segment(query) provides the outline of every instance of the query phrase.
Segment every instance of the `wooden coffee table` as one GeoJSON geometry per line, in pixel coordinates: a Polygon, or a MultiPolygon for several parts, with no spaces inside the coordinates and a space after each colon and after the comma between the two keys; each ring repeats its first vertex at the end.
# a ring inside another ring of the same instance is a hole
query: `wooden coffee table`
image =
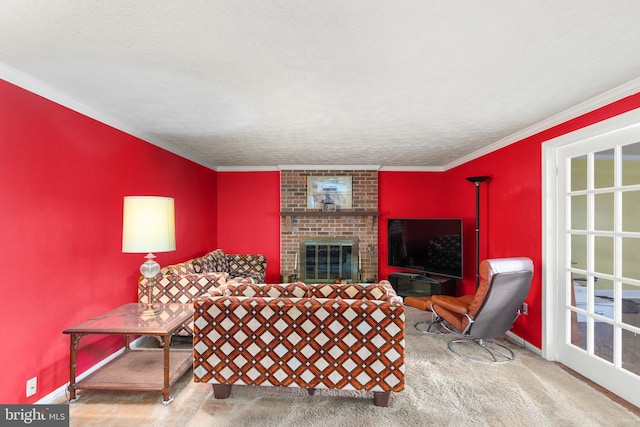
{"type": "Polygon", "coordinates": [[[118,390],[124,389],[140,391],[163,391],[163,404],[169,404],[173,399],[170,395],[170,387],[192,366],[193,354],[192,349],[170,349],[171,335],[178,328],[192,319],[194,310],[192,304],[158,304],[160,310],[154,317],[144,318],[139,313],[139,304],[130,303],[62,331],[70,336],[70,369],[69,402],[75,401],[79,396],[75,391],[83,389],[118,390]],[[96,334],[123,335],[125,340],[125,351],[107,364],[80,381],[76,383],[76,373],[77,351],[80,339],[87,334],[96,334]],[[162,348],[130,349],[130,336],[157,336],[162,344],[162,348]]]}

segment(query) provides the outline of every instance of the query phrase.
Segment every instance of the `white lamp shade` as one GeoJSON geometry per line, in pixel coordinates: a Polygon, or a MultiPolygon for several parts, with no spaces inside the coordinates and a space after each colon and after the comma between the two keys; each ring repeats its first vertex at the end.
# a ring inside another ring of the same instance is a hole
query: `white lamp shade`
{"type": "Polygon", "coordinates": [[[124,198],[122,252],[129,253],[166,252],[175,250],[175,232],[174,199],[169,197],[145,196],[127,196],[124,198]]]}

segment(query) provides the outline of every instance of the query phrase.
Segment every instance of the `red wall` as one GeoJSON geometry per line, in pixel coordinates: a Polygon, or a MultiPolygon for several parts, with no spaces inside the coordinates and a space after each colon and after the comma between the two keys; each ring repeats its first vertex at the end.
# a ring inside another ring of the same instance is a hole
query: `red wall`
{"type": "Polygon", "coordinates": [[[227,253],[262,253],[267,259],[266,283],[280,283],[280,174],[278,170],[268,172],[219,172],[217,192],[218,198],[218,246],[227,253]]]}
{"type": "Polygon", "coordinates": [[[378,208],[379,212],[378,223],[378,260],[379,270],[378,275],[379,279],[386,279],[390,273],[399,270],[388,266],[387,262],[388,256],[388,240],[387,223],[389,218],[408,218],[447,217],[446,185],[443,173],[437,172],[395,172],[381,171],[378,175],[378,208]]]}
{"type": "MultiPolygon", "coordinates": [[[[1,333],[5,340],[5,351],[0,352],[3,385],[0,389],[0,403],[33,403],[69,381],[69,337],[61,333],[64,329],[121,304],[136,301],[136,282],[144,254],[122,254],[121,249],[122,205],[124,195],[162,195],[175,197],[177,251],[157,254],[160,265],[181,261],[216,247],[216,172],[184,159],[0,80],[0,257],[2,264],[0,311],[3,319],[1,333]],[[33,376],[38,376],[38,392],[34,397],[25,398],[25,382],[33,376]]],[[[85,337],[81,342],[78,364],[80,373],[122,346],[121,339],[85,337]]]]}
{"type": "Polygon", "coordinates": [[[529,314],[518,319],[512,331],[540,349],[541,345],[541,260],[542,256],[541,225],[541,141],[522,141],[482,157],[445,173],[451,196],[450,213],[460,215],[460,206],[464,209],[463,215],[468,223],[465,229],[465,278],[458,289],[459,294],[469,294],[475,292],[475,185],[465,179],[470,176],[487,175],[492,178],[480,184],[480,259],[519,256],[529,257],[534,261],[535,275],[527,301],[529,305],[529,314]]]}

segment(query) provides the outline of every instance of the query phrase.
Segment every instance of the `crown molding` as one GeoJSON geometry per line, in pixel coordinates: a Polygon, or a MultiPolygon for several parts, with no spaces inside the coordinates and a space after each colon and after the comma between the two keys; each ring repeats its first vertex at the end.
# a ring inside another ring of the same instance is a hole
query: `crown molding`
{"type": "Polygon", "coordinates": [[[460,158],[444,166],[442,171],[446,171],[517,142],[575,118],[617,101],[626,97],[640,92],[640,78],[637,78],[590,99],[575,106],[524,129],[460,158]]]}
{"type": "Polygon", "coordinates": [[[378,170],[383,171],[391,171],[404,172],[402,171],[411,172],[442,172],[446,170],[441,166],[426,166],[422,167],[414,166],[383,166],[378,170]]]}
{"type": "Polygon", "coordinates": [[[278,170],[379,170],[381,167],[381,165],[278,165],[278,170]]]}
{"type": "Polygon", "coordinates": [[[275,171],[281,170],[276,166],[219,166],[212,168],[218,172],[254,172],[275,171]]]}
{"type": "Polygon", "coordinates": [[[396,171],[419,172],[443,172],[444,168],[439,166],[435,167],[399,166],[362,165],[278,165],[276,166],[218,166],[213,169],[219,172],[250,172],[271,171],[294,170],[365,170],[370,171],[374,170],[381,171],[396,171]]]}

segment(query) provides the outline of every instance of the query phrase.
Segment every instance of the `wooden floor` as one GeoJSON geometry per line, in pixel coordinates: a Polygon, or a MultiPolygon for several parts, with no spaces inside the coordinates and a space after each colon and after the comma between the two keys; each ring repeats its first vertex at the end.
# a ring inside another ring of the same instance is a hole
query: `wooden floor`
{"type": "Polygon", "coordinates": [[[619,404],[627,409],[636,415],[640,416],[640,408],[623,399],[610,391],[587,378],[576,372],[564,365],[560,363],[556,362],[556,364],[564,370],[569,373],[573,376],[581,380],[595,389],[602,393],[608,397],[613,401],[619,404]]]}

